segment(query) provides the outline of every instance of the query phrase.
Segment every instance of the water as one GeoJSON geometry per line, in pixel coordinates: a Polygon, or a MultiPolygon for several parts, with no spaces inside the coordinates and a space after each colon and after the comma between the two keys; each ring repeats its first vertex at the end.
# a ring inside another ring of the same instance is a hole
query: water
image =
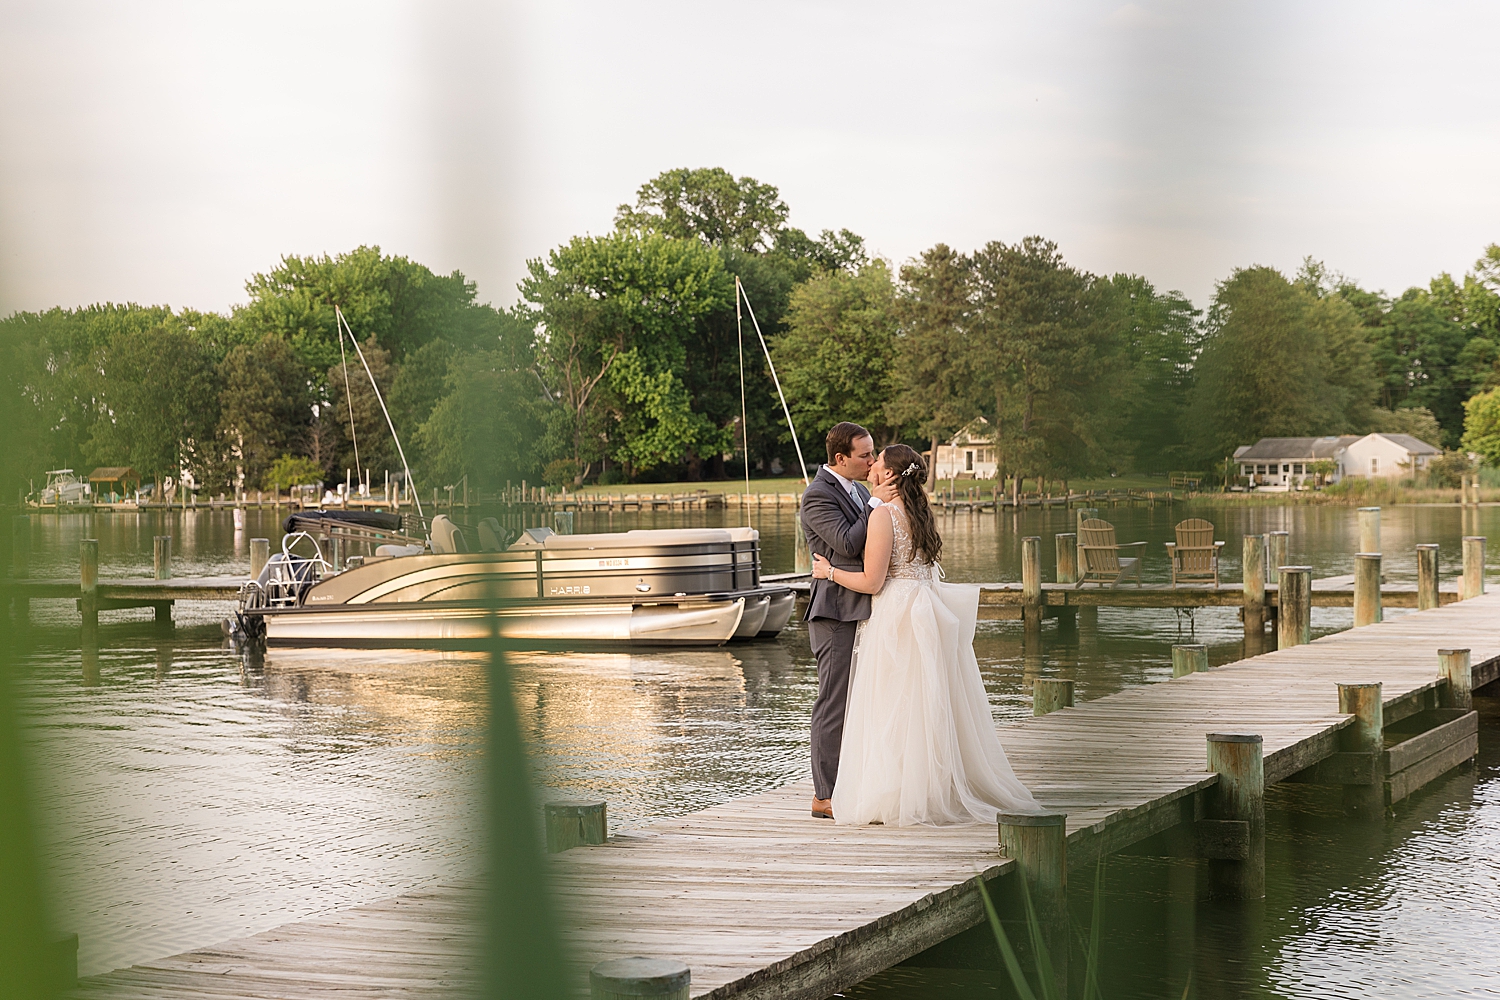
{"type": "MultiPolygon", "coordinates": [[[[35,602],[38,641],[22,674],[59,924],[79,931],[83,975],[212,943],[471,872],[478,838],[475,783],[486,703],[482,663],[466,653],[274,650],[252,665],[219,646],[220,604],[179,604],[174,638],[154,636],[147,611],[106,611],[97,683],[83,682],[76,647],[77,614],[68,601],[35,602]]],[[[1500,994],[1496,893],[1500,886],[1500,739],[1487,722],[1477,768],[1449,776],[1405,804],[1392,825],[1353,826],[1307,785],[1272,790],[1267,901],[1248,908],[1199,900],[1191,863],[1136,857],[1111,858],[1106,879],[1105,996],[1180,996],[1191,973],[1194,996],[1440,996],[1500,994]]],[[[702,651],[517,655],[516,698],[546,794],[608,799],[613,827],[629,828],[781,784],[806,773],[806,723],[816,684],[805,631],[795,625],[777,642],[702,651]]],[[[997,719],[1029,715],[1025,685],[1038,673],[1074,676],[1081,700],[1170,677],[1169,644],[1187,639],[1208,643],[1213,663],[1240,656],[1240,627],[1234,609],[1146,612],[1102,609],[1098,626],[1065,643],[1047,624],[1041,651],[1024,650],[1019,622],[982,622],[975,644],[997,719]]],[[[177,576],[247,572],[249,536],[279,538],[274,511],[250,511],[246,532],[234,533],[229,512],[33,517],[33,576],[74,576],[78,539],[99,538],[102,576],[149,575],[153,534],[173,534],[177,576]]],[[[1242,531],[1290,530],[1292,558],[1323,576],[1351,572],[1357,536],[1351,508],[1183,506],[1104,510],[1124,541],[1147,540],[1146,580],[1166,580],[1165,542],[1182,516],[1207,516],[1227,541],[1225,575],[1235,580],[1242,531]]],[[[1040,535],[1050,578],[1050,534],[1072,528],[1066,511],[1033,511],[1022,516],[958,515],[942,520],[950,580],[1016,580],[1021,536],[1040,535]]],[[[989,952],[977,945],[893,969],[861,984],[850,996],[967,998],[1011,995],[989,952]]],[[[1386,508],[1383,528],[1388,580],[1414,580],[1416,542],[1439,541],[1445,579],[1458,571],[1462,534],[1498,534],[1495,509],[1386,508]]],[[[581,515],[579,531],[740,523],[733,511],[581,515]]],[[[767,573],[792,569],[791,510],[758,512],[767,573]]],[[[1316,633],[1348,627],[1348,609],[1314,609],[1316,633]]],[[[1088,921],[1092,880],[1074,878],[1074,915],[1088,921]]]]}

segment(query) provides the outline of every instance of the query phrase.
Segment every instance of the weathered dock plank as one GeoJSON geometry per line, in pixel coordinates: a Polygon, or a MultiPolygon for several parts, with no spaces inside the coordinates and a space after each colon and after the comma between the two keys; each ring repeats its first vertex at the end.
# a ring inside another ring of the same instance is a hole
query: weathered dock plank
{"type": "MultiPolygon", "coordinates": [[[[810,786],[805,782],[734,800],[549,858],[567,927],[583,967],[604,959],[640,954],[679,959],[692,967],[694,997],[823,998],[979,922],[981,915],[974,879],[1000,877],[1014,865],[1000,853],[994,827],[939,828],[844,827],[809,817],[810,786]]],[[[1203,795],[1220,779],[1205,769],[1207,732],[1254,733],[1263,737],[1266,782],[1289,779],[1339,752],[1341,732],[1354,718],[1339,712],[1337,685],[1379,683],[1391,715],[1432,709],[1447,682],[1437,680],[1437,649],[1470,648],[1476,687],[1495,679],[1500,667],[1500,592],[1345,632],[1159,684],[1132,689],[1002,727],[1001,734],[1016,770],[1046,807],[1067,814],[1067,863],[1075,868],[1202,816],[1203,795]]],[[[80,995],[173,997],[371,995],[396,991],[422,996],[460,981],[473,967],[455,953],[473,945],[463,924],[466,904],[460,895],[431,905],[442,917],[426,918],[422,905],[388,901],[88,980],[80,995]]],[[[1468,737],[1424,759],[1419,774],[1403,772],[1394,795],[1473,754],[1468,737]]]]}
{"type": "MultiPolygon", "coordinates": [[[[101,578],[98,582],[98,595],[101,600],[131,600],[148,601],[171,600],[235,600],[246,577],[221,576],[195,578],[177,577],[166,579],[140,578],[101,578]]],[[[78,598],[82,594],[79,579],[19,579],[0,582],[0,592],[28,598],[78,598]]]]}

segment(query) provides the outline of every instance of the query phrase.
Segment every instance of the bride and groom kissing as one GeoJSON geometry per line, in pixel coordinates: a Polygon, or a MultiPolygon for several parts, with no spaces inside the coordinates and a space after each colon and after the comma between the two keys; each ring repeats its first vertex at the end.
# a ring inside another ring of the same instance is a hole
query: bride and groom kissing
{"type": "Polygon", "coordinates": [[[944,583],[938,563],[942,543],[925,490],[927,466],[920,454],[904,444],[893,444],[876,453],[872,435],[857,423],[841,422],[827,433],[827,463],[804,492],[800,515],[814,563],[807,617],[810,644],[817,662],[818,692],[811,715],[811,752],[814,793],[812,815],[845,824],[934,825],[995,821],[999,812],[1036,812],[1042,808],[1013,772],[998,738],[973,648],[979,587],[944,583]]]}

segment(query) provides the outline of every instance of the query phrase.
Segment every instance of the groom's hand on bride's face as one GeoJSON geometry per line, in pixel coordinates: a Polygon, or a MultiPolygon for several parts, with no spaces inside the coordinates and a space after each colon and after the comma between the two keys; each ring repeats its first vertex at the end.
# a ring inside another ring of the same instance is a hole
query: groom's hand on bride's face
{"type": "Polygon", "coordinates": [[[871,494],[885,503],[889,503],[896,499],[898,493],[895,476],[886,481],[872,487],[871,494]]]}

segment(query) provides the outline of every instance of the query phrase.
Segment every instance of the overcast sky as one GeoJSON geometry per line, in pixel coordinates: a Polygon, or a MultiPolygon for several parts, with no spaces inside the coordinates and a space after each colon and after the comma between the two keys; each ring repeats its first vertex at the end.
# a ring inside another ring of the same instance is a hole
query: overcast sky
{"type": "Polygon", "coordinates": [[[337,253],[365,243],[477,279],[481,300],[510,304],[526,261],[579,233],[608,231],[615,207],[661,169],[716,165],[778,186],[800,228],[852,228],[897,263],[942,240],[961,249],[1042,233],[1083,269],[1140,273],[1203,304],[1233,267],[1267,263],[1292,272],[1309,253],[1368,286],[1395,292],[1444,270],[1461,273],[1500,232],[1500,131],[1493,82],[1500,3],[872,3],[436,3],[0,2],[0,312],[114,300],[222,310],[244,299],[243,281],[287,254],[337,253]]]}

